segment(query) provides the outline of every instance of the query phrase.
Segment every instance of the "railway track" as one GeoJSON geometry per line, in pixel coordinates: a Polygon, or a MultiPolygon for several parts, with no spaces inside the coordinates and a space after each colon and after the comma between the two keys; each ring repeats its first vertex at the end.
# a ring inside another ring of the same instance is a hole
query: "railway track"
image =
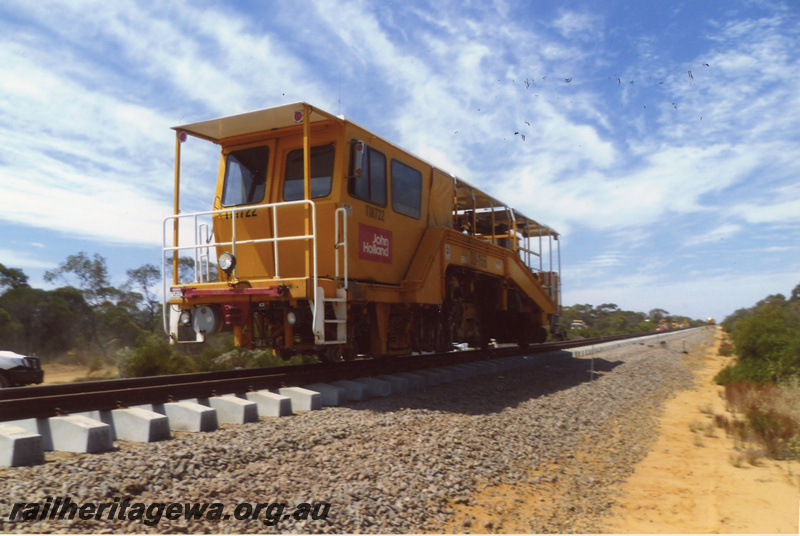
{"type": "Polygon", "coordinates": [[[489,349],[359,360],[332,364],[316,364],[187,374],[11,388],[0,390],[0,422],[33,418],[44,418],[80,412],[99,411],[197,398],[201,399],[227,393],[240,393],[265,389],[273,390],[279,388],[405,372],[421,369],[528,354],[535,354],[589,346],[639,337],[646,334],[630,334],[619,336],[539,344],[522,351],[516,345],[489,349]]]}
{"type": "Polygon", "coordinates": [[[219,503],[230,514],[244,501],[254,504],[270,500],[287,504],[287,512],[301,502],[330,502],[332,515],[325,521],[303,522],[289,518],[267,531],[262,518],[245,520],[161,519],[158,531],[174,533],[297,533],[532,532],[601,532],[602,517],[613,501],[616,483],[626,478],[651,445],[662,401],[692,384],[692,371],[713,331],[706,329],[661,338],[600,346],[594,359],[564,359],[556,352],[528,358],[499,360],[523,366],[435,387],[310,412],[289,418],[263,420],[240,426],[225,426],[215,433],[175,433],[170,440],[149,443],[118,441],[113,450],[90,455],[48,454],[44,464],[0,470],[0,506],[5,532],[144,533],[153,531],[141,520],[117,518],[27,521],[6,519],[17,502],[44,504],[67,496],[76,504],[128,501],[145,505],[174,502],[219,503]],[[690,354],[681,357],[684,341],[690,354]]]}
{"type": "Polygon", "coordinates": [[[538,355],[561,360],[560,351],[567,357],[578,357],[646,339],[661,339],[665,335],[630,335],[535,345],[524,351],[512,345],[488,349],[358,360],[348,362],[253,369],[5,389],[0,391],[0,466],[34,465],[44,462],[44,451],[101,452],[114,449],[113,441],[154,442],[172,437],[171,431],[214,431],[220,423],[243,424],[256,421],[261,417],[278,417],[364,399],[448,382],[481,374],[490,374],[525,365],[527,357],[538,355]]]}

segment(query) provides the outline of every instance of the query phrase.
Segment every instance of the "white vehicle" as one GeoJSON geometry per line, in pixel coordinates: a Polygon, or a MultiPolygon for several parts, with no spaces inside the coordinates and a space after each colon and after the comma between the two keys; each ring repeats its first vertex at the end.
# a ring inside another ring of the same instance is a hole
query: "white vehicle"
{"type": "Polygon", "coordinates": [[[26,356],[9,351],[0,351],[0,388],[19,386],[30,384],[39,384],[43,382],[44,375],[39,358],[35,357],[26,356]]]}

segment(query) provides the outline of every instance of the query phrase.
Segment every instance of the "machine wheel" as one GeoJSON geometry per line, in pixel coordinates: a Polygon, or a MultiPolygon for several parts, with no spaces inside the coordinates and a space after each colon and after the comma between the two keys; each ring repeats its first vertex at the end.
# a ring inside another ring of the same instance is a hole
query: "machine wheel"
{"type": "Polygon", "coordinates": [[[546,329],[542,326],[537,326],[535,332],[535,342],[539,344],[546,342],[548,334],[546,329]]]}
{"type": "Polygon", "coordinates": [[[344,345],[330,345],[322,348],[318,351],[318,358],[325,363],[333,363],[342,362],[345,360],[344,353],[344,345]]]}
{"type": "Polygon", "coordinates": [[[6,388],[10,387],[10,383],[6,377],[2,374],[0,374],[0,388],[6,388]]]}
{"type": "Polygon", "coordinates": [[[356,339],[352,338],[348,340],[347,346],[343,350],[342,356],[345,361],[351,361],[355,360],[358,354],[358,345],[356,339]]]}
{"type": "Polygon", "coordinates": [[[532,329],[532,326],[528,326],[525,322],[520,322],[517,334],[517,343],[520,350],[527,350],[529,343],[529,336],[528,329],[532,329]]]}

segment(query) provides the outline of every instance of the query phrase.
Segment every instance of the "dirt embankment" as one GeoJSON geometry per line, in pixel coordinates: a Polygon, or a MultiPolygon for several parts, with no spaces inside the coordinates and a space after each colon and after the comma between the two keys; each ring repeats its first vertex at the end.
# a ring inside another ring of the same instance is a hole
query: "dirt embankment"
{"type": "Polygon", "coordinates": [[[115,365],[106,365],[100,370],[94,371],[90,371],[88,366],[82,365],[74,365],[56,363],[44,364],[41,366],[45,372],[43,385],[63,383],[68,383],[80,380],[96,380],[113,378],[117,376],[117,370],[115,365]]]}
{"type": "Polygon", "coordinates": [[[800,503],[800,463],[750,457],[756,465],[751,464],[747,456],[734,449],[734,441],[713,425],[713,415],[726,413],[725,402],[712,378],[729,359],[716,355],[720,339],[719,333],[716,342],[700,360],[695,388],[681,392],[667,404],[660,420],[660,435],[647,456],[636,468],[634,473],[622,487],[618,505],[613,508],[607,532],[625,533],[798,533],[798,507],[800,503]]]}

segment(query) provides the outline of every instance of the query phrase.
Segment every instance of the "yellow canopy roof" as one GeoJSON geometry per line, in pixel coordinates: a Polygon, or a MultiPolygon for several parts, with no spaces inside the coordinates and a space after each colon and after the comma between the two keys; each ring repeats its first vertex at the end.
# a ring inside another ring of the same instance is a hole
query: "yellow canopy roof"
{"type": "Polygon", "coordinates": [[[312,111],[308,119],[312,123],[338,118],[321,110],[315,109],[303,102],[299,102],[210,120],[174,127],[172,128],[179,132],[185,132],[194,136],[214,142],[218,142],[228,138],[302,124],[302,112],[305,105],[312,111]]]}

